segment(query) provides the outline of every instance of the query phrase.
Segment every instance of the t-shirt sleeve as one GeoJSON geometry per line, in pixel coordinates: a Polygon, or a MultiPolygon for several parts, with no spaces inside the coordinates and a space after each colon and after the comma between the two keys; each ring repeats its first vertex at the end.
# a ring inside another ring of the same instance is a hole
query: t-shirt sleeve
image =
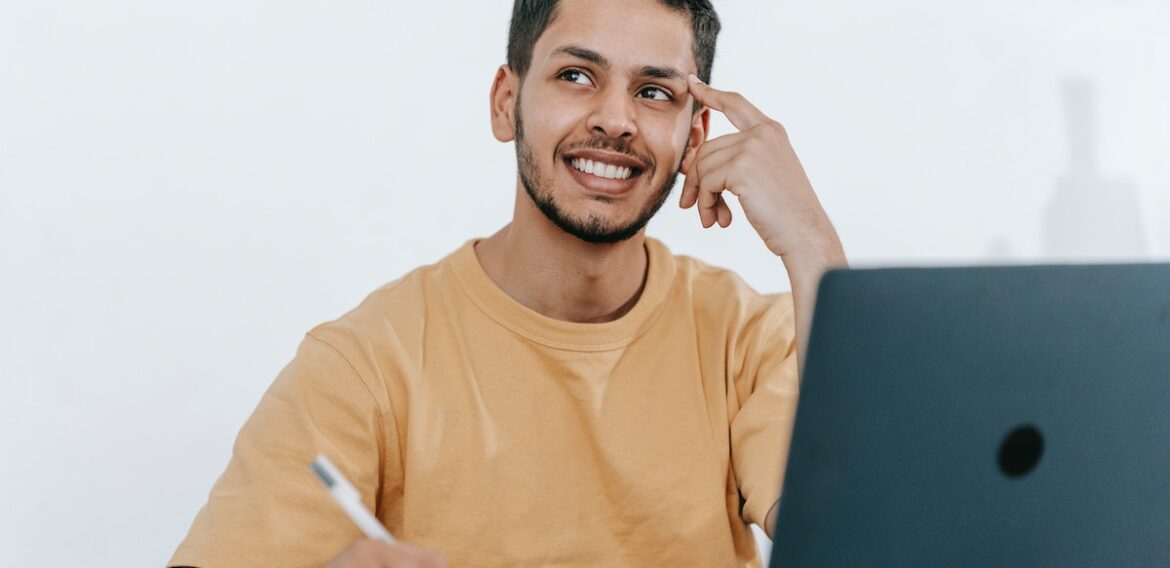
{"type": "Polygon", "coordinates": [[[345,515],[310,470],[310,463],[318,453],[326,455],[357,488],[366,507],[375,512],[382,486],[382,455],[386,452],[387,426],[393,428],[392,416],[384,418],[370,388],[337,349],[310,334],[304,338],[294,359],[281,371],[239,433],[228,466],[212,488],[210,495],[168,565],[207,568],[324,566],[363,534],[345,515]]]}
{"type": "Polygon", "coordinates": [[[772,297],[767,308],[744,327],[737,342],[737,357],[742,362],[732,379],[739,408],[731,422],[731,452],[735,478],[744,501],[743,520],[763,527],[768,511],[779,498],[782,475],[786,465],[799,388],[796,351],[794,310],[790,293],[772,297]]]}

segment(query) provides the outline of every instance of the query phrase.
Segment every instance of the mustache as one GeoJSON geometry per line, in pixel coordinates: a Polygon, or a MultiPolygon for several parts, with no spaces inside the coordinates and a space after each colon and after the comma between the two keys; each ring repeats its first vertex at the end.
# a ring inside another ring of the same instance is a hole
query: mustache
{"type": "Polygon", "coordinates": [[[622,154],[634,159],[645,165],[647,170],[653,169],[655,162],[650,156],[637,153],[629,142],[620,139],[616,140],[604,137],[593,137],[582,141],[573,143],[558,150],[557,155],[561,157],[570,152],[581,150],[602,150],[622,154]]]}

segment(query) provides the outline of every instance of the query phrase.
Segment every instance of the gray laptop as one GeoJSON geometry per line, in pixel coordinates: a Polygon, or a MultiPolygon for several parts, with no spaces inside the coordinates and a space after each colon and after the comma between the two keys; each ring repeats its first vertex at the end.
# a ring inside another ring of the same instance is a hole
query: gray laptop
{"type": "Polygon", "coordinates": [[[830,272],[821,284],[772,551],[771,566],[786,568],[813,566],[1170,566],[1170,264],[854,270],[830,272]]]}

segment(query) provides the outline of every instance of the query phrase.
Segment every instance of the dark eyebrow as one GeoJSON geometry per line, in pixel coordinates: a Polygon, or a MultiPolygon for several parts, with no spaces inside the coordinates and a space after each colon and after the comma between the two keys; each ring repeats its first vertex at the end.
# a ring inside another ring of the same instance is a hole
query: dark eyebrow
{"type": "Polygon", "coordinates": [[[593,50],[576,46],[569,45],[560,47],[553,51],[552,55],[566,55],[588,61],[597,65],[605,69],[609,69],[610,65],[609,61],[599,53],[593,50]]]}
{"type": "Polygon", "coordinates": [[[677,69],[666,67],[644,66],[639,71],[638,76],[663,79],[672,79],[682,81],[684,78],[682,73],[677,69]]]}
{"type": "MultiPolygon", "coordinates": [[[[611,66],[610,62],[605,57],[595,50],[572,45],[566,45],[553,50],[552,55],[564,55],[588,61],[604,69],[609,70],[611,66]]],[[[663,79],[684,80],[683,72],[671,67],[660,67],[647,65],[639,69],[636,76],[663,79]]]]}

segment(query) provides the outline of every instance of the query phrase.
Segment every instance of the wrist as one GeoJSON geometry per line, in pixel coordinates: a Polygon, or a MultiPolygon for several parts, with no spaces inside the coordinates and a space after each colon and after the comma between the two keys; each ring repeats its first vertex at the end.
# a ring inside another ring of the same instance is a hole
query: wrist
{"type": "Polygon", "coordinates": [[[844,251],[836,232],[831,229],[826,233],[808,240],[802,246],[794,248],[780,257],[789,274],[790,280],[817,280],[826,271],[837,268],[846,268],[848,264],[844,251]]]}

